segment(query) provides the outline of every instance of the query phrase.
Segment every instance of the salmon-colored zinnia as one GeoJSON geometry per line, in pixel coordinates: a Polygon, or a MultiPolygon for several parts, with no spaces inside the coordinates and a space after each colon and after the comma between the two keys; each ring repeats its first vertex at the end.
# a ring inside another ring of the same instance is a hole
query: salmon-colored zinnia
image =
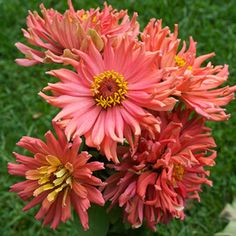
{"type": "Polygon", "coordinates": [[[105,154],[108,159],[118,162],[116,151],[117,142],[123,143],[125,137],[132,147],[133,136],[141,134],[141,127],[158,130],[160,121],[144,109],[171,110],[175,103],[175,99],[169,97],[171,83],[170,81],[159,83],[163,74],[152,66],[155,59],[156,53],[146,52],[143,46],[138,43],[127,36],[115,44],[113,40],[108,40],[104,48],[104,52],[102,55],[91,41],[88,53],[86,54],[81,51],[75,50],[73,52],[80,56],[82,60],[78,61],[71,59],[65,59],[66,63],[70,63],[74,66],[78,73],[65,69],[54,70],[48,73],[59,78],[61,82],[55,84],[51,84],[44,90],[51,90],[55,96],[48,96],[40,92],[40,95],[52,105],[62,108],[61,112],[53,119],[59,123],[65,125],[65,132],[68,138],[85,135],[87,144],[101,149],[105,154]]]}
{"type": "Polygon", "coordinates": [[[72,204],[80,218],[82,224],[85,230],[89,228],[87,210],[90,206],[90,201],[100,205],[104,205],[104,200],[101,193],[95,186],[102,186],[102,181],[93,175],[93,171],[99,170],[103,169],[103,163],[97,162],[88,162],[91,156],[86,152],[78,153],[82,140],[77,137],[72,143],[68,142],[63,132],[58,127],[54,125],[58,137],[58,141],[50,130],[45,135],[46,139],[46,143],[37,138],[27,137],[23,137],[17,144],[33,153],[33,158],[15,153],[16,159],[19,164],[8,163],[9,174],[24,176],[27,180],[15,184],[11,186],[11,191],[16,192],[25,201],[33,197],[33,199],[25,206],[23,210],[27,210],[38,204],[42,205],[36,216],[37,221],[44,218],[43,224],[51,224],[51,228],[56,228],[60,221],[64,222],[71,217],[71,206],[72,204]]]}
{"type": "Polygon", "coordinates": [[[210,129],[204,126],[204,119],[200,118],[196,115],[190,118],[191,111],[187,110],[183,111],[179,107],[177,112],[160,114],[161,120],[161,133],[157,134],[155,139],[150,138],[149,134],[145,129],[136,145],[136,150],[130,152],[128,148],[126,152],[123,146],[119,153],[124,153],[122,163],[115,165],[109,165],[117,171],[106,180],[107,184],[104,194],[104,198],[111,201],[111,207],[118,203],[120,207],[124,207],[124,217],[131,223],[134,228],[139,227],[145,222],[151,229],[156,230],[156,223],[161,222],[166,223],[174,217],[184,219],[184,210],[187,199],[197,198],[200,202],[199,192],[201,191],[201,184],[212,184],[207,178],[209,171],[204,170],[204,166],[210,166],[214,165],[214,159],[216,156],[216,152],[210,148],[216,147],[213,139],[210,135],[210,129]]]}
{"type": "Polygon", "coordinates": [[[181,40],[177,38],[178,34],[178,25],[175,25],[175,30],[172,34],[168,26],[164,27],[162,25],[162,20],[151,19],[141,34],[141,39],[142,41],[145,45],[145,49],[148,51],[159,51],[159,53],[156,59],[156,65],[158,69],[162,69],[167,70],[174,66],[172,58],[174,58],[176,54],[180,41],[181,40]]]}
{"type": "Polygon", "coordinates": [[[185,42],[183,47],[174,58],[174,63],[178,67],[177,71],[173,72],[172,76],[176,77],[176,87],[175,94],[185,103],[187,107],[192,109],[202,116],[210,120],[216,121],[220,121],[228,119],[230,115],[226,113],[223,107],[227,105],[230,101],[234,99],[234,93],[236,90],[236,86],[231,87],[227,86],[223,87],[222,85],[227,81],[229,73],[228,70],[228,65],[220,66],[213,66],[210,62],[205,66],[201,66],[205,61],[215,55],[212,53],[196,57],[196,44],[191,37],[190,39],[190,45],[187,52],[185,42]]]}
{"type": "Polygon", "coordinates": [[[146,50],[155,52],[156,51],[160,52],[156,60],[156,64],[159,69],[163,69],[168,72],[164,74],[164,80],[172,79],[175,86],[174,95],[186,104],[187,107],[192,109],[202,116],[209,120],[220,121],[230,118],[222,107],[226,105],[234,98],[234,93],[236,90],[236,86],[231,87],[227,86],[222,88],[222,84],[228,80],[228,65],[214,67],[210,62],[205,66],[202,65],[205,61],[215,55],[214,52],[196,57],[196,41],[195,43],[191,36],[188,50],[184,40],[182,48],[178,51],[180,41],[177,37],[178,33],[178,29],[176,24],[174,35],[171,33],[168,27],[162,27],[162,21],[158,20],[152,19],[145,28],[142,34],[142,41],[144,42],[146,50]]]}
{"type": "Polygon", "coordinates": [[[87,39],[90,36],[98,49],[102,50],[104,46],[104,38],[109,37],[120,36],[126,33],[136,37],[139,32],[139,25],[136,20],[137,16],[136,12],[131,20],[125,10],[118,11],[105,3],[104,4],[104,9],[100,10],[99,8],[86,11],[84,9],[76,11],[73,6],[71,0],[68,0],[69,8],[63,15],[54,9],[46,9],[42,3],[41,6],[42,17],[36,12],[29,12],[29,16],[27,18],[27,30],[23,29],[24,36],[28,41],[28,43],[39,48],[40,50],[29,47],[21,43],[16,43],[17,48],[25,55],[25,59],[17,59],[16,62],[21,65],[26,66],[31,66],[35,64],[53,61],[56,62],[61,63],[60,56],[74,57],[70,50],[74,48],[86,51],[88,46],[87,39]]]}

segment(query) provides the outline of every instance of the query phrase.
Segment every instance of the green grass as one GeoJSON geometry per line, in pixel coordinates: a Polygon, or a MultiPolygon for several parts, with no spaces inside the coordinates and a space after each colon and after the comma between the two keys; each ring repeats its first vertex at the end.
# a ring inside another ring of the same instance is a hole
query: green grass
{"type": "MultiPolygon", "coordinates": [[[[51,79],[43,73],[50,67],[41,65],[30,68],[20,67],[14,63],[14,59],[22,56],[14,46],[15,41],[24,41],[20,29],[25,26],[25,20],[28,9],[38,10],[39,0],[0,0],[0,106],[1,110],[0,121],[0,167],[0,236],[7,236],[17,235],[21,236],[44,235],[68,235],[73,236],[79,234],[77,221],[69,221],[54,231],[47,227],[42,228],[41,223],[34,220],[35,209],[23,214],[21,210],[24,204],[14,193],[8,193],[9,186],[20,179],[7,175],[7,162],[14,160],[10,152],[21,150],[14,145],[23,135],[28,135],[40,137],[50,128],[50,121],[56,111],[42,100],[37,94],[46,84],[51,79]],[[36,114],[40,114],[38,118],[34,118],[36,114]]],[[[200,0],[196,1],[192,0],[142,0],[120,0],[109,2],[119,9],[128,8],[130,13],[135,11],[139,12],[142,28],[151,17],[162,18],[165,25],[169,25],[173,29],[174,23],[179,23],[180,37],[187,40],[191,34],[198,43],[199,54],[215,51],[217,55],[212,61],[216,64],[230,64],[230,77],[229,84],[236,84],[236,45],[235,0],[200,0]]],[[[213,188],[205,187],[201,197],[201,204],[193,202],[187,212],[187,219],[183,222],[175,220],[168,225],[160,225],[156,234],[152,233],[143,229],[132,231],[128,230],[119,234],[110,233],[109,236],[128,235],[187,236],[213,236],[215,232],[219,231],[225,226],[226,222],[219,218],[219,214],[226,203],[231,201],[236,194],[236,147],[235,143],[236,137],[236,102],[234,101],[228,107],[228,111],[233,115],[229,121],[209,125],[213,128],[213,134],[218,145],[218,152],[217,165],[212,169],[211,178],[214,182],[213,188]]],[[[75,8],[85,8],[101,6],[103,1],[87,0],[74,0],[75,8]]],[[[61,11],[66,9],[66,1],[42,0],[47,7],[53,7],[61,11]]]]}

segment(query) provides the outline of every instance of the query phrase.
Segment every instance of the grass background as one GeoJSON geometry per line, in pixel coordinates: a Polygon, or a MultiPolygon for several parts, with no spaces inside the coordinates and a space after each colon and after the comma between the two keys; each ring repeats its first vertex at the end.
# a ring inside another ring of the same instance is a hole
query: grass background
{"type": "MultiPolygon", "coordinates": [[[[0,0],[0,128],[0,232],[0,236],[20,235],[24,236],[41,235],[80,235],[77,221],[69,221],[54,231],[47,227],[42,228],[41,223],[34,220],[35,209],[26,213],[20,212],[24,204],[14,193],[8,193],[10,185],[20,179],[7,175],[7,162],[14,160],[10,152],[21,150],[14,146],[21,136],[26,135],[41,137],[50,127],[50,120],[57,111],[44,102],[37,94],[46,84],[50,78],[43,73],[50,67],[41,65],[30,68],[20,67],[14,63],[14,59],[23,56],[14,48],[14,43],[18,41],[25,42],[20,29],[25,26],[25,20],[28,9],[37,10],[41,1],[44,5],[63,11],[67,8],[66,0],[61,1],[53,0],[0,0]]],[[[198,53],[207,53],[215,51],[217,56],[211,60],[216,64],[230,64],[230,75],[229,84],[236,84],[236,4],[235,0],[144,0],[118,0],[109,2],[116,8],[121,9],[128,8],[131,15],[136,10],[139,14],[139,20],[142,27],[148,23],[149,18],[162,18],[164,25],[168,25],[173,29],[174,23],[179,23],[179,36],[187,40],[190,34],[198,43],[198,53]]],[[[218,145],[218,152],[217,165],[212,169],[211,178],[214,182],[213,188],[204,187],[204,191],[201,195],[201,204],[193,203],[192,208],[187,211],[187,219],[183,222],[175,220],[167,226],[159,225],[157,234],[143,229],[132,231],[124,231],[117,229],[115,233],[107,234],[112,236],[119,235],[134,235],[187,236],[213,236],[215,232],[222,230],[227,222],[219,218],[219,214],[226,203],[231,202],[236,193],[236,102],[234,101],[228,106],[228,110],[232,115],[231,119],[225,122],[209,124],[213,129],[213,134],[218,145]]],[[[74,0],[75,8],[85,8],[102,6],[102,1],[88,0],[74,0]]],[[[99,236],[96,232],[90,235],[99,236]]]]}

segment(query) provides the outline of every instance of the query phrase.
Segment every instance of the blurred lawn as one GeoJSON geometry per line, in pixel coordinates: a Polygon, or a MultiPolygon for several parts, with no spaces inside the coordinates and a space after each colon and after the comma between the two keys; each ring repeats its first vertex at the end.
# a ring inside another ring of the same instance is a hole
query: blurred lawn
{"type": "MultiPolygon", "coordinates": [[[[9,186],[17,179],[7,174],[7,162],[15,160],[10,153],[14,150],[19,151],[14,145],[22,135],[30,135],[40,137],[50,128],[50,120],[57,111],[44,102],[37,94],[46,84],[49,79],[44,73],[49,67],[42,65],[31,68],[20,67],[14,63],[14,59],[23,56],[14,48],[14,43],[18,41],[24,41],[22,37],[21,28],[25,26],[25,20],[28,9],[37,10],[41,1],[35,0],[0,0],[0,106],[1,110],[0,121],[0,152],[1,156],[0,163],[0,236],[7,236],[17,235],[21,236],[54,235],[78,235],[77,223],[72,221],[60,226],[56,232],[47,227],[42,228],[40,222],[36,222],[33,217],[35,211],[31,210],[26,213],[20,212],[24,204],[14,193],[8,193],[9,186]]],[[[184,0],[121,0],[117,1],[108,1],[117,9],[128,8],[130,13],[136,11],[140,14],[139,20],[143,28],[151,17],[162,18],[164,25],[168,25],[173,29],[174,23],[179,23],[180,37],[187,40],[190,34],[198,43],[199,53],[207,53],[215,51],[217,55],[212,61],[216,64],[230,64],[230,85],[236,83],[236,15],[235,0],[184,0]]],[[[227,223],[219,218],[219,214],[226,203],[231,202],[236,193],[236,104],[235,100],[227,109],[233,115],[229,121],[210,125],[213,129],[213,134],[218,145],[218,154],[217,165],[212,169],[211,178],[214,182],[213,188],[204,187],[204,191],[201,195],[201,204],[191,203],[192,208],[187,211],[187,219],[183,222],[176,220],[166,226],[160,224],[158,233],[154,234],[148,231],[145,234],[142,230],[130,231],[126,235],[132,235],[191,236],[213,236],[215,232],[220,231],[227,223]]],[[[87,0],[74,0],[75,8],[85,8],[101,6],[103,1],[87,0]]],[[[61,1],[53,0],[42,0],[47,7],[52,7],[63,12],[67,7],[66,0],[61,1]]],[[[116,236],[110,232],[109,236],[116,236]]]]}

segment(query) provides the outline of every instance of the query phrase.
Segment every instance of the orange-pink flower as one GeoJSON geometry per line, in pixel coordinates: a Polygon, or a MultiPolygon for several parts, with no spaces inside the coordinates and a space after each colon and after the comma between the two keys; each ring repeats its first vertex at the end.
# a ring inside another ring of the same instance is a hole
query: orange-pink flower
{"type": "Polygon", "coordinates": [[[157,53],[146,52],[143,46],[139,44],[131,38],[127,36],[114,44],[114,40],[108,40],[104,48],[104,52],[102,55],[91,41],[87,54],[81,51],[73,50],[74,53],[80,56],[81,61],[66,58],[62,59],[67,63],[72,64],[78,73],[65,69],[54,70],[48,73],[58,78],[62,81],[55,84],[49,83],[48,87],[44,90],[51,90],[55,96],[49,96],[40,92],[40,95],[51,104],[62,109],[54,119],[65,126],[65,132],[68,138],[85,135],[87,145],[96,147],[105,153],[106,157],[113,160],[114,162],[118,162],[116,151],[117,142],[123,143],[125,137],[132,147],[133,137],[141,134],[141,127],[145,127],[155,133],[159,128],[159,120],[150,114],[146,109],[150,109],[160,111],[172,109],[175,103],[175,99],[168,97],[172,91],[170,88],[171,81],[160,82],[163,74],[159,71],[152,67],[157,53]]]}
{"type": "Polygon", "coordinates": [[[230,87],[231,86],[222,87],[223,83],[227,81],[229,72],[228,71],[228,65],[220,66],[213,66],[210,62],[205,66],[201,66],[205,61],[215,55],[212,53],[196,57],[196,44],[191,37],[190,40],[190,45],[187,52],[185,42],[183,47],[174,59],[175,60],[175,64],[179,68],[174,72],[170,75],[176,77],[176,89],[175,94],[185,103],[187,107],[192,109],[202,116],[210,120],[216,121],[220,121],[228,119],[230,115],[226,114],[225,110],[223,107],[227,105],[230,101],[234,99],[234,93],[236,90],[236,86],[230,87]]]}
{"type": "Polygon", "coordinates": [[[178,25],[175,25],[175,30],[172,34],[169,28],[170,27],[163,27],[162,24],[162,20],[151,19],[141,34],[141,39],[142,41],[145,45],[145,49],[148,51],[158,51],[159,53],[156,58],[156,67],[159,69],[167,70],[167,71],[172,67],[174,67],[173,60],[177,52],[180,41],[177,37],[178,35],[178,25]]]}
{"type": "Polygon", "coordinates": [[[225,109],[221,106],[226,106],[234,97],[234,93],[236,90],[236,86],[231,87],[229,86],[223,87],[219,87],[227,80],[228,76],[228,67],[226,64],[224,67],[220,66],[213,67],[209,66],[202,70],[201,74],[197,75],[191,75],[183,77],[181,82],[176,86],[176,93],[180,98],[184,102],[188,108],[195,110],[196,112],[209,120],[216,121],[220,121],[228,119],[231,116],[225,112],[225,109]]]}
{"type": "Polygon", "coordinates": [[[135,13],[131,21],[125,10],[118,11],[105,3],[104,4],[104,9],[100,10],[99,8],[86,11],[82,9],[82,10],[75,11],[72,4],[71,0],[68,0],[69,8],[63,15],[54,9],[46,9],[42,3],[41,7],[42,17],[36,12],[29,12],[27,19],[27,30],[23,29],[24,36],[30,45],[38,47],[40,50],[29,47],[21,43],[16,43],[17,48],[25,55],[25,59],[17,59],[16,62],[21,65],[26,66],[31,66],[35,64],[53,61],[59,63],[63,62],[56,56],[61,56],[74,57],[70,50],[74,48],[86,51],[88,46],[87,39],[91,37],[98,50],[102,50],[104,46],[104,41],[106,37],[122,36],[124,33],[129,34],[135,37],[139,34],[139,25],[136,20],[137,14],[135,13]]]}
{"type": "Polygon", "coordinates": [[[65,135],[55,124],[54,126],[58,139],[58,141],[50,130],[45,134],[46,142],[41,141],[40,139],[29,137],[24,137],[18,142],[18,146],[25,148],[33,154],[33,157],[25,156],[14,152],[17,161],[20,164],[8,163],[9,174],[22,176],[26,178],[24,182],[17,183],[11,186],[11,191],[16,192],[25,201],[31,198],[33,199],[25,206],[23,210],[27,210],[41,203],[41,208],[35,216],[37,220],[44,218],[43,224],[51,224],[51,228],[56,228],[61,221],[64,222],[71,217],[71,205],[73,206],[80,218],[82,224],[85,230],[89,228],[87,211],[90,206],[90,202],[100,205],[104,205],[104,200],[101,193],[96,187],[103,185],[102,181],[93,175],[93,171],[104,169],[103,163],[97,162],[87,162],[92,157],[88,153],[83,151],[78,154],[79,147],[82,141],[78,136],[72,143],[67,142],[65,135]]]}
{"type": "Polygon", "coordinates": [[[108,165],[117,171],[106,180],[107,184],[104,193],[104,198],[111,201],[111,207],[117,204],[124,209],[124,215],[126,220],[135,228],[140,227],[145,222],[151,229],[156,230],[156,223],[161,222],[166,223],[174,217],[184,220],[184,210],[187,199],[196,199],[200,202],[199,192],[201,192],[201,185],[204,184],[212,185],[211,181],[207,179],[209,171],[203,170],[205,166],[213,166],[216,155],[216,151],[212,150],[216,145],[210,134],[210,129],[204,126],[204,119],[196,115],[190,118],[191,110],[182,110],[180,106],[177,111],[170,113],[164,112],[160,114],[161,122],[161,133],[156,135],[155,139],[151,138],[147,130],[143,130],[142,134],[135,146],[135,151],[130,151],[124,147],[118,152],[123,153],[123,159],[120,164],[108,165]]]}
{"type": "Polygon", "coordinates": [[[184,102],[188,108],[195,110],[196,112],[209,120],[218,121],[224,120],[229,118],[222,106],[227,105],[234,97],[234,93],[236,90],[236,86],[232,87],[227,86],[222,88],[222,84],[228,79],[228,65],[214,67],[210,62],[205,66],[201,66],[206,60],[215,55],[212,53],[196,57],[196,42],[190,37],[189,49],[187,49],[185,40],[182,47],[178,53],[178,48],[181,40],[177,39],[178,31],[177,25],[176,24],[174,33],[171,33],[168,27],[162,27],[162,21],[158,20],[152,19],[145,28],[142,34],[142,41],[144,42],[146,50],[154,52],[159,50],[159,53],[156,59],[156,65],[158,69],[161,69],[165,72],[162,80],[172,80],[175,87],[173,95],[177,96],[180,100],[184,102]]]}
{"type": "Polygon", "coordinates": [[[205,66],[201,66],[205,61],[215,55],[212,53],[196,57],[196,43],[190,38],[190,45],[188,50],[186,52],[186,48],[185,43],[181,50],[175,58],[178,69],[176,73],[177,81],[175,94],[186,104],[186,106],[196,111],[196,112],[209,120],[220,121],[228,119],[230,115],[226,114],[225,109],[221,106],[226,106],[234,97],[234,93],[236,90],[236,86],[230,87],[231,86],[222,87],[223,83],[227,81],[229,73],[227,65],[221,66],[213,66],[210,62],[205,66]]]}

